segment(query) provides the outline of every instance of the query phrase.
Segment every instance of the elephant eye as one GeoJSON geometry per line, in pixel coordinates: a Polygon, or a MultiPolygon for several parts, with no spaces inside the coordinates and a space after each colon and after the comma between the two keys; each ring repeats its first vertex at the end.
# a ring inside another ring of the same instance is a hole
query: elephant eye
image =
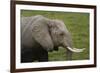
{"type": "Polygon", "coordinates": [[[63,34],[65,33],[60,33],[61,36],[65,35],[63,34]]]}

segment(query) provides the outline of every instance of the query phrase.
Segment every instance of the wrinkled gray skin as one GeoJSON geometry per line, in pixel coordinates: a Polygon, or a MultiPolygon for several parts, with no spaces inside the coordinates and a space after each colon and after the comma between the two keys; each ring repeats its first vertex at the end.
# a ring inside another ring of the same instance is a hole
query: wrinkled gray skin
{"type": "Polygon", "coordinates": [[[73,48],[72,45],[72,41],[71,36],[65,25],[63,21],[59,20],[57,20],[49,19],[40,15],[35,15],[37,16],[26,17],[22,17],[21,20],[21,42],[22,40],[21,45],[21,49],[22,47],[21,51],[23,52],[21,52],[25,57],[25,52],[30,50],[32,53],[32,49],[38,50],[39,54],[41,51],[38,49],[43,49],[41,50],[45,51],[46,55],[48,56],[46,52],[50,51],[57,50],[60,46],[66,49],[67,50],[66,52],[68,60],[71,60],[72,56],[72,52],[80,52],[84,50],[82,48],[81,50],[79,49],[73,48]]]}

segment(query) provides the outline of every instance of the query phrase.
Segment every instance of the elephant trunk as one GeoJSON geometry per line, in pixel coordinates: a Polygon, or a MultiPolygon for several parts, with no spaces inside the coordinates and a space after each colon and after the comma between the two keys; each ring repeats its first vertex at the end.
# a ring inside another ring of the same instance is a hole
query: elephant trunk
{"type": "Polygon", "coordinates": [[[85,49],[86,48],[80,49],[75,48],[67,47],[68,50],[74,52],[78,53],[79,52],[83,52],[85,49]]]}

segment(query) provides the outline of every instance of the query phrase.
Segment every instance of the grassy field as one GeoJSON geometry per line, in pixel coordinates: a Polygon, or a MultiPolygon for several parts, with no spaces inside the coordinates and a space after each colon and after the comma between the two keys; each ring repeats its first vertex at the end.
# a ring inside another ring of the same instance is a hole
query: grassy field
{"type": "MultiPolygon", "coordinates": [[[[89,59],[89,14],[87,13],[83,13],[67,12],[58,12],[42,11],[36,11],[22,10],[21,12],[21,16],[31,16],[38,15],[42,15],[48,18],[53,19],[58,19],[63,20],[67,28],[70,32],[72,36],[73,42],[73,47],[78,48],[86,48],[86,50],[84,52],[80,53],[73,53],[73,60],[82,60],[89,59]]],[[[59,51],[57,51],[49,52],[49,60],[52,61],[62,61],[67,59],[66,56],[66,49],[62,48],[60,48],[59,51]]]]}

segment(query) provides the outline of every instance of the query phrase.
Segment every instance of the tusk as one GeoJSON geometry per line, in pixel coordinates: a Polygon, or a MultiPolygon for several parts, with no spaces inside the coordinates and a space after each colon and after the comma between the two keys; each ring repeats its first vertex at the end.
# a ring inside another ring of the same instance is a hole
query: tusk
{"type": "Polygon", "coordinates": [[[69,50],[73,52],[82,52],[86,49],[85,48],[81,49],[73,48],[73,49],[69,47],[67,47],[68,49],[69,50]]]}

